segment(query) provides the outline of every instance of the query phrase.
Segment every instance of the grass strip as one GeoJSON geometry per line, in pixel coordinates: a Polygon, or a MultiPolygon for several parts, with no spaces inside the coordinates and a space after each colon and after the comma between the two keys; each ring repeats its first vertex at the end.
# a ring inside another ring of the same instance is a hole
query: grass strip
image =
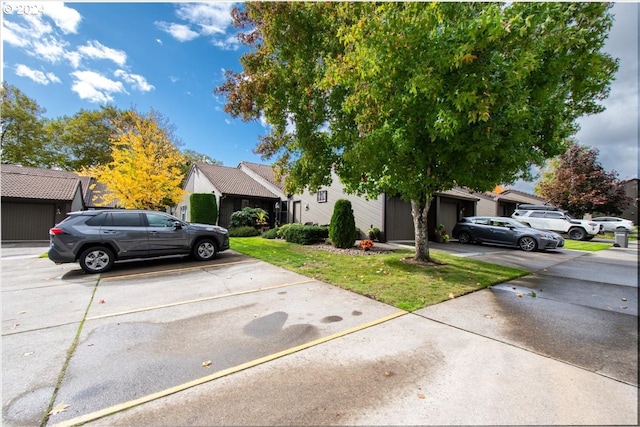
{"type": "Polygon", "coordinates": [[[527,270],[497,265],[467,258],[458,257],[438,251],[431,250],[431,257],[440,265],[426,266],[407,263],[402,259],[413,257],[415,252],[410,249],[400,249],[388,254],[378,254],[363,256],[348,255],[326,251],[314,247],[288,243],[281,240],[270,240],[257,237],[231,238],[231,246],[233,250],[295,272],[354,292],[385,303],[409,312],[528,274],[527,270]]]}
{"type": "Polygon", "coordinates": [[[589,251],[594,252],[610,248],[614,245],[611,243],[602,242],[582,241],[570,240],[566,239],[564,249],[574,250],[589,251]]]}

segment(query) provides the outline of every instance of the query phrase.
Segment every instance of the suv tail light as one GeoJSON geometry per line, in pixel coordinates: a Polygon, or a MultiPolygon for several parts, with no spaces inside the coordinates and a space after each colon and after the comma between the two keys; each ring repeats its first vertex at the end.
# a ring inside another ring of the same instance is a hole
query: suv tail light
{"type": "Polygon", "coordinates": [[[54,228],[56,227],[49,229],[49,234],[52,235],[57,235],[66,234],[64,230],[60,228],[54,228]]]}

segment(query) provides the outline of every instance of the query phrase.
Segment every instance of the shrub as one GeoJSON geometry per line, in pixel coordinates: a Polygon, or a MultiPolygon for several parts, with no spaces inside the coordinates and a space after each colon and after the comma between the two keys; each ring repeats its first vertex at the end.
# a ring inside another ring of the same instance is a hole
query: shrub
{"type": "Polygon", "coordinates": [[[215,225],[217,221],[218,211],[216,198],[214,194],[210,193],[193,193],[190,197],[190,222],[195,223],[208,224],[215,225]]]}
{"type": "Polygon", "coordinates": [[[242,226],[238,227],[233,227],[228,230],[229,237],[251,237],[260,235],[260,231],[255,228],[256,227],[250,226],[242,226]]]}
{"type": "Polygon", "coordinates": [[[276,227],[277,228],[270,229],[266,231],[262,234],[262,237],[266,239],[276,239],[278,236],[278,228],[276,227]]]}
{"type": "Polygon", "coordinates": [[[326,227],[316,226],[307,226],[299,224],[287,224],[287,226],[283,232],[283,235],[287,242],[306,245],[324,241],[328,235],[328,230],[326,227]]]}
{"type": "Polygon", "coordinates": [[[355,224],[355,219],[350,201],[345,199],[339,199],[336,202],[330,224],[329,231],[329,236],[335,247],[342,248],[349,248],[353,246],[357,237],[357,230],[355,224]]]}
{"type": "Polygon", "coordinates": [[[240,211],[233,212],[230,218],[230,228],[248,226],[252,227],[256,226],[259,220],[264,221],[265,225],[268,218],[267,212],[260,208],[256,208],[246,207],[240,211]]]}
{"type": "Polygon", "coordinates": [[[285,224],[278,227],[276,232],[278,238],[285,238],[285,236],[284,234],[288,228],[296,224],[285,224]]]}

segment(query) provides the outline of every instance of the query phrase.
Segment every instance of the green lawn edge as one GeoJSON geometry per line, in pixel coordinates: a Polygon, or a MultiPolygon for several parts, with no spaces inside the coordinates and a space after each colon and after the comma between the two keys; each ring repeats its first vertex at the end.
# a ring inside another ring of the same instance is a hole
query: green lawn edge
{"type": "Polygon", "coordinates": [[[526,275],[531,272],[518,268],[508,267],[451,255],[437,250],[431,250],[431,256],[439,265],[422,266],[403,262],[402,258],[412,258],[415,252],[410,249],[398,249],[391,253],[363,256],[345,255],[322,250],[314,247],[288,243],[281,240],[270,240],[257,237],[231,238],[230,245],[232,250],[306,276],[359,294],[410,312],[526,275]]]}

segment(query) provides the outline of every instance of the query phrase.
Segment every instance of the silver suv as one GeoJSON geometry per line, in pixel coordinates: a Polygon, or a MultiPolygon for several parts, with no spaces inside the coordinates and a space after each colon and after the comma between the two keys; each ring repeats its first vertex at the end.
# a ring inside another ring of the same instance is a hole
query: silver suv
{"type": "Polygon", "coordinates": [[[88,273],[100,273],[110,270],[116,260],[156,257],[166,255],[191,255],[198,260],[206,261],[215,258],[218,252],[229,249],[229,240],[227,230],[219,226],[203,224],[190,224],[168,214],[161,212],[142,210],[133,210],[112,209],[108,210],[93,210],[72,212],[61,222],[50,229],[50,248],[48,253],[49,259],[58,264],[79,262],[82,269],[88,273]]]}
{"type": "Polygon", "coordinates": [[[554,231],[560,233],[567,233],[570,239],[575,240],[589,240],[593,238],[598,234],[600,227],[598,223],[591,221],[574,219],[567,213],[556,207],[535,205],[520,205],[512,215],[513,218],[525,224],[538,229],[554,231]]]}

